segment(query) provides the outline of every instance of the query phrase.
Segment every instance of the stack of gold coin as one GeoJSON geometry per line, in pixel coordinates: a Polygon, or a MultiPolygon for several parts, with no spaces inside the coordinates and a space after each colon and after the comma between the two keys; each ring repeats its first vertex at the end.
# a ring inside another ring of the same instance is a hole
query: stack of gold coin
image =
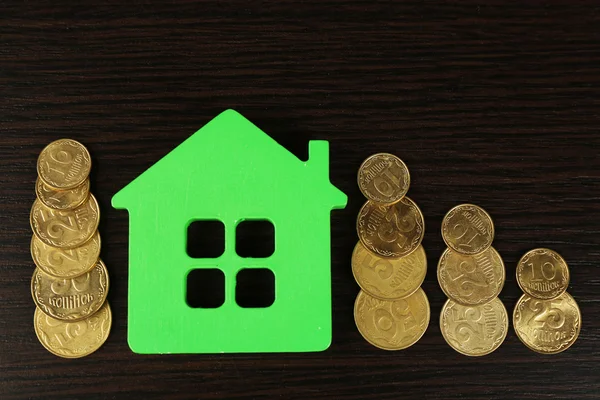
{"type": "Polygon", "coordinates": [[[367,201],[360,210],[357,220],[357,228],[359,240],[354,249],[351,262],[353,274],[361,289],[356,299],[354,310],[355,321],[360,334],[372,345],[385,350],[400,350],[412,346],[423,336],[429,324],[430,308],[426,295],[420,287],[426,275],[427,263],[425,252],[421,244],[424,233],[424,219],[419,207],[406,194],[410,185],[410,176],[406,165],[396,156],[384,152],[369,157],[360,166],[358,174],[358,184],[367,201]]]}
{"type": "Polygon", "coordinates": [[[31,244],[31,254],[36,267],[31,282],[31,293],[36,306],[34,317],[34,328],[39,341],[50,352],[63,358],[79,358],[90,354],[99,348],[107,339],[111,326],[112,318],[109,305],[106,301],[109,284],[107,269],[100,258],[100,237],[97,230],[99,222],[99,205],[90,190],[89,173],[92,165],[89,151],[79,142],[67,138],[50,143],[41,153],[37,163],[36,199],[31,210],[30,221],[33,233],[31,244]]]}
{"type": "Polygon", "coordinates": [[[447,246],[438,263],[437,273],[439,284],[448,298],[442,309],[440,317],[440,329],[445,340],[455,351],[468,356],[482,356],[490,353],[497,349],[505,339],[508,329],[508,318],[506,309],[503,304],[497,297],[503,288],[505,280],[505,268],[501,256],[491,245],[494,238],[494,228],[492,220],[488,213],[480,207],[470,204],[461,204],[451,209],[444,218],[442,224],[442,236],[447,246]]]}
{"type": "Polygon", "coordinates": [[[531,350],[544,354],[555,354],[564,351],[574,343],[579,335],[581,327],[581,312],[576,302],[570,294],[566,292],[570,278],[569,269],[566,262],[559,254],[552,250],[544,248],[529,250],[518,262],[516,274],[518,284],[524,293],[518,301],[513,314],[513,325],[519,339],[531,350]]]}

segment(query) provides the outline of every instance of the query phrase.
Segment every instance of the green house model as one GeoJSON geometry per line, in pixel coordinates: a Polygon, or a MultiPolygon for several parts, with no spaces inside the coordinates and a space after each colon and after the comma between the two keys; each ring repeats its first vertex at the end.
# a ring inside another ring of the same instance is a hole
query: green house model
{"type": "Polygon", "coordinates": [[[133,352],[150,354],[163,353],[288,352],[321,351],[329,347],[332,335],[331,312],[330,213],[332,209],[345,208],[347,196],[329,182],[328,141],[309,141],[309,161],[301,161],[236,111],[228,110],[219,115],[120,191],[112,199],[113,207],[128,209],[130,218],[129,265],[128,343],[133,352]],[[247,221],[265,221],[274,228],[274,252],[267,257],[246,257],[239,255],[236,248],[237,230],[247,221]],[[237,293],[241,275],[249,271],[268,271],[274,279],[274,300],[268,306],[250,307],[238,304],[237,293]],[[222,253],[201,258],[189,255],[188,231],[192,223],[212,221],[223,225],[224,247],[222,253]],[[223,304],[206,306],[189,305],[189,278],[197,272],[216,271],[222,278],[217,285],[223,285],[223,304]]]}

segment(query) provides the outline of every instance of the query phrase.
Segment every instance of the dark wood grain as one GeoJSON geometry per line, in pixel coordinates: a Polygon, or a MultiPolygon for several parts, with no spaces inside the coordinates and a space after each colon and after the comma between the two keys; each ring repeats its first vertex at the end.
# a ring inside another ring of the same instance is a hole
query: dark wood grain
{"type": "Polygon", "coordinates": [[[181,1],[98,6],[97,2],[0,2],[0,399],[90,399],[256,399],[471,399],[548,398],[591,399],[600,397],[600,157],[600,10],[593,0],[574,6],[514,3],[437,3],[322,0],[318,2],[193,2],[181,1]],[[334,339],[329,351],[311,354],[190,355],[145,356],[132,354],[126,343],[127,289],[127,214],[109,207],[112,195],[225,108],[235,108],[302,158],[308,139],[321,138],[331,142],[331,180],[349,195],[348,208],[332,214],[334,339]],[[569,351],[552,357],[535,354],[521,344],[512,330],[499,350],[483,358],[467,358],[451,350],[440,334],[438,318],[444,298],[435,278],[436,262],[444,248],[439,229],[444,212],[462,201],[481,205],[493,216],[497,232],[494,244],[506,262],[507,278],[501,298],[511,312],[520,293],[514,275],[516,262],[525,251],[538,245],[558,250],[569,263],[572,276],[569,290],[582,309],[583,326],[579,340],[569,351]],[[61,360],[45,351],[35,337],[32,322],[34,308],[29,289],[31,275],[29,210],[33,201],[36,157],[46,143],[65,136],[86,143],[93,157],[92,189],[102,206],[102,256],[109,268],[114,322],[110,339],[97,353],[80,360],[61,360]],[[355,241],[354,219],[363,201],[355,182],[356,169],[367,155],[381,151],[396,153],[408,164],[413,179],[410,194],[425,214],[427,230],[424,241],[430,267],[423,287],[431,301],[432,321],[424,337],[410,349],[392,354],[366,344],[354,326],[352,307],[358,290],[348,264],[355,241]]]}

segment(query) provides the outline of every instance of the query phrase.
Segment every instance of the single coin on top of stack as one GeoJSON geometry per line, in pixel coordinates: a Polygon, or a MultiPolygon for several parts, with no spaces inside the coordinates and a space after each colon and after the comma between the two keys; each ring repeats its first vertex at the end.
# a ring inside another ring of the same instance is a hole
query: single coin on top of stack
{"type": "Polygon", "coordinates": [[[425,252],[421,244],[424,233],[424,218],[419,208],[412,200],[405,196],[410,186],[410,174],[405,164],[396,156],[384,152],[368,157],[359,168],[358,183],[360,189],[367,199],[357,218],[357,230],[359,238],[352,255],[352,272],[361,289],[355,301],[354,315],[357,328],[366,341],[376,347],[386,350],[400,350],[410,347],[421,338],[428,326],[430,317],[430,307],[426,295],[420,287],[426,275],[427,263],[425,252]]]}
{"type": "Polygon", "coordinates": [[[41,152],[37,163],[36,200],[31,210],[30,223],[34,234],[31,241],[31,255],[36,266],[31,283],[31,293],[36,306],[34,318],[34,328],[39,341],[50,352],[63,358],[78,358],[90,354],[99,348],[108,337],[112,321],[111,311],[106,298],[109,286],[108,273],[104,264],[99,257],[101,244],[98,228],[100,214],[97,201],[90,192],[89,174],[91,169],[91,158],[87,149],[79,142],[69,139],[62,139],[51,143],[41,152]]]}
{"type": "Polygon", "coordinates": [[[497,297],[504,286],[505,278],[505,268],[501,257],[491,245],[494,238],[494,228],[492,220],[488,213],[480,207],[470,204],[461,204],[450,210],[442,221],[442,236],[448,247],[441,256],[438,264],[437,275],[440,286],[448,298],[442,309],[440,317],[440,327],[443,337],[454,350],[468,356],[482,356],[490,353],[497,349],[505,339],[508,329],[508,319],[507,312],[503,304],[497,297]]]}
{"type": "Polygon", "coordinates": [[[570,273],[566,261],[555,251],[544,248],[529,250],[520,260],[517,266],[516,274],[519,287],[525,292],[518,301],[515,307],[513,315],[513,325],[518,338],[530,349],[541,354],[556,354],[568,349],[575,342],[579,335],[581,327],[581,312],[576,302],[570,294],[566,292],[570,279],[570,273]]]}

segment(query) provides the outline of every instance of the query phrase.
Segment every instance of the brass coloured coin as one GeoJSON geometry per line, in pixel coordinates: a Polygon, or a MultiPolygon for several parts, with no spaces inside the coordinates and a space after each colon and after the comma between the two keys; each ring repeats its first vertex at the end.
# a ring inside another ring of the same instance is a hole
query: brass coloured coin
{"type": "Polygon", "coordinates": [[[357,327],[362,336],[373,346],[386,350],[400,350],[410,347],[422,337],[428,326],[430,318],[430,309],[428,300],[423,290],[419,288],[415,293],[403,299],[395,300],[380,300],[373,297],[361,290],[358,295],[354,307],[354,316],[357,327]]]}
{"type": "Polygon", "coordinates": [[[446,249],[440,258],[438,265],[437,274],[439,283],[446,296],[458,303],[464,305],[476,305],[486,303],[498,296],[504,286],[505,278],[505,268],[502,259],[496,250],[490,246],[487,250],[475,255],[466,255],[446,249]]]}
{"type": "Polygon", "coordinates": [[[84,183],[88,176],[91,168],[91,158],[87,149],[80,143],[71,139],[61,139],[51,143],[43,149],[38,158],[37,167],[39,177],[49,186],[58,190],[72,189],[84,183]]]}
{"type": "Polygon", "coordinates": [[[96,265],[87,273],[75,278],[65,279],[53,277],[36,268],[33,274],[31,282],[31,291],[33,299],[37,307],[46,314],[54,318],[65,321],[76,321],[81,320],[95,313],[105,301],[109,286],[108,274],[104,263],[99,259],[96,265]]]}
{"type": "Polygon", "coordinates": [[[100,254],[101,242],[99,233],[96,231],[92,238],[79,247],[71,249],[63,249],[49,246],[42,242],[37,236],[33,235],[31,242],[31,254],[36,266],[46,273],[54,277],[61,278],[71,278],[79,276],[89,271],[96,263],[100,254]]]}
{"type": "Polygon", "coordinates": [[[382,257],[394,258],[405,257],[417,249],[422,241],[425,227],[423,215],[417,205],[407,195],[394,205],[381,205],[368,200],[360,210],[357,220],[357,231],[360,240],[367,250],[382,257]]]}
{"type": "Polygon", "coordinates": [[[68,249],[78,247],[88,241],[96,231],[99,223],[100,214],[98,204],[94,196],[90,194],[87,201],[78,207],[72,210],[55,210],[45,206],[37,198],[32,208],[30,216],[30,224],[35,235],[44,243],[50,246],[68,249]]]}
{"type": "Polygon", "coordinates": [[[570,294],[565,292],[558,297],[550,300],[536,299],[526,293],[519,299],[513,313],[513,326],[518,337],[527,347],[536,352],[544,354],[554,354],[559,353],[569,348],[575,342],[579,335],[581,327],[581,312],[576,302],[570,294]]]}
{"type": "Polygon", "coordinates": [[[36,194],[38,199],[46,206],[53,209],[64,210],[68,210],[76,208],[86,201],[89,195],[90,185],[89,178],[84,181],[84,183],[72,189],[61,190],[59,191],[47,186],[39,177],[36,181],[36,194]]]}
{"type": "Polygon", "coordinates": [[[410,185],[410,175],[407,167],[399,158],[391,154],[385,153],[378,153],[367,158],[361,165],[358,172],[358,184],[361,191],[366,198],[374,202],[386,204],[394,203],[402,199],[406,194],[410,185]]]}
{"type": "Polygon", "coordinates": [[[517,265],[516,274],[518,284],[523,292],[539,299],[551,299],[559,296],[566,291],[569,284],[570,276],[569,270],[566,262],[559,254],[552,250],[543,248],[537,248],[529,251],[521,258],[517,265]]]}
{"type": "Polygon", "coordinates": [[[457,252],[471,255],[481,253],[491,246],[494,236],[494,228],[492,220],[488,213],[480,207],[470,204],[462,204],[453,208],[447,213],[442,222],[442,236],[444,241],[448,247],[457,252]]]}
{"type": "Polygon", "coordinates": [[[55,319],[45,314],[36,308],[34,315],[34,326],[36,334],[40,342],[48,351],[57,356],[65,358],[78,358],[86,356],[92,353],[101,347],[108,337],[112,323],[112,316],[109,304],[106,301],[103,306],[94,314],[80,321],[74,322],[67,322],[55,319]]]}
{"type": "Polygon", "coordinates": [[[443,306],[440,316],[440,329],[445,340],[453,349],[462,354],[469,356],[482,356],[491,353],[501,345],[507,335],[508,327],[508,319],[507,312],[503,304],[497,297],[488,303],[474,306],[463,306],[449,299],[443,306]]]}
{"type": "Polygon", "coordinates": [[[427,261],[425,251],[421,245],[413,252],[407,256],[395,259],[383,258],[368,251],[359,240],[354,249],[351,262],[353,274],[357,282],[362,289],[373,297],[383,300],[398,299],[406,297],[415,292],[421,285],[425,277],[427,269],[427,261]]]}

